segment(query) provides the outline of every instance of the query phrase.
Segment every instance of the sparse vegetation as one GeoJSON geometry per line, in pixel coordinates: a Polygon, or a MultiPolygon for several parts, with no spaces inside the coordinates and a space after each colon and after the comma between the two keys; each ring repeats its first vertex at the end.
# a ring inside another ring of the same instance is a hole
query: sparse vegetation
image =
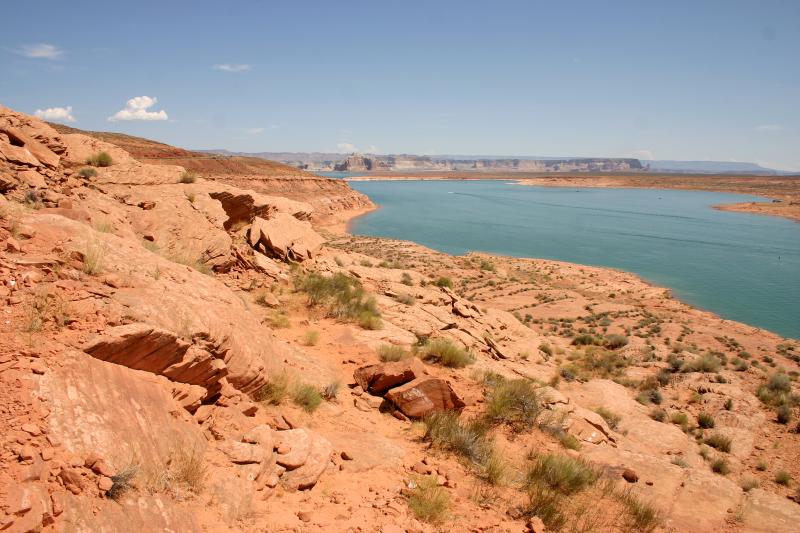
{"type": "Polygon", "coordinates": [[[700,428],[707,429],[714,428],[715,424],[714,417],[708,413],[703,412],[698,415],[698,425],[700,428]]]}
{"type": "Polygon", "coordinates": [[[438,486],[436,478],[433,475],[412,480],[413,487],[408,497],[408,505],[416,517],[427,522],[434,523],[439,523],[445,520],[448,514],[450,507],[450,497],[447,491],[443,488],[438,486]]]}
{"type": "Polygon", "coordinates": [[[759,483],[757,479],[750,477],[746,477],[741,480],[740,485],[744,492],[748,492],[753,489],[758,487],[759,483]]]}
{"type": "Polygon", "coordinates": [[[94,167],[107,167],[113,165],[113,160],[111,156],[106,151],[102,151],[98,153],[91,156],[86,159],[85,163],[94,167]]]}
{"type": "Polygon", "coordinates": [[[423,349],[423,358],[427,360],[432,360],[447,367],[456,368],[462,368],[474,362],[474,356],[466,350],[456,345],[448,339],[443,337],[439,337],[434,339],[429,340],[423,349]]]}
{"type": "Polygon", "coordinates": [[[452,289],[453,287],[453,283],[451,279],[447,277],[439,277],[434,281],[434,285],[441,288],[448,288],[452,289]]]}
{"type": "Polygon", "coordinates": [[[711,466],[712,471],[721,475],[725,475],[729,474],[731,470],[729,465],[726,459],[722,458],[717,458],[712,461],[711,466]]]}
{"type": "Polygon", "coordinates": [[[85,168],[81,168],[78,172],[79,176],[89,179],[88,178],[94,177],[98,174],[97,173],[96,169],[91,167],[83,167],[85,168]]]}
{"type": "Polygon", "coordinates": [[[521,432],[529,430],[535,426],[538,417],[542,410],[539,397],[532,383],[528,380],[522,379],[509,380],[501,379],[487,393],[485,417],[492,423],[507,424],[514,432],[521,432]]]}
{"type": "Polygon", "coordinates": [[[323,387],[320,393],[323,399],[327,401],[335,401],[337,398],[339,390],[341,386],[340,381],[336,380],[329,383],[323,387]]]}
{"type": "Polygon", "coordinates": [[[401,276],[401,283],[408,286],[412,286],[413,285],[413,281],[411,275],[407,272],[403,272],[401,276]]]}
{"type": "Polygon", "coordinates": [[[707,437],[702,441],[709,446],[723,452],[728,453],[730,452],[732,442],[730,438],[719,433],[715,433],[707,437]]]}
{"type": "Polygon", "coordinates": [[[279,371],[265,383],[254,395],[254,400],[273,405],[278,405],[282,403],[288,394],[290,381],[288,374],[284,371],[279,371]]]}
{"type": "Polygon", "coordinates": [[[783,470],[778,470],[775,475],[774,480],[777,484],[785,486],[789,485],[791,481],[791,475],[787,471],[783,470]]]}
{"type": "Polygon", "coordinates": [[[327,316],[338,319],[355,321],[363,328],[373,330],[380,329],[382,325],[375,298],[367,296],[359,281],[342,273],[337,273],[330,277],[326,277],[316,273],[311,273],[296,278],[295,283],[296,287],[307,294],[310,306],[325,306],[327,310],[327,316]]]}
{"type": "Polygon", "coordinates": [[[196,181],[197,177],[195,173],[190,171],[185,171],[180,175],[179,183],[186,184],[190,184],[196,181]]]}
{"type": "Polygon", "coordinates": [[[98,274],[102,271],[105,255],[105,251],[101,244],[96,242],[87,242],[83,255],[83,264],[82,269],[85,274],[92,275],[98,274]]]}
{"type": "Polygon", "coordinates": [[[792,406],[798,404],[798,398],[792,394],[791,378],[787,374],[781,373],[775,373],[764,383],[758,387],[756,395],[764,404],[776,407],[784,405],[792,406]]]}
{"type": "Polygon", "coordinates": [[[411,353],[402,346],[387,344],[379,346],[376,352],[379,358],[383,362],[394,362],[411,357],[411,353]]]}
{"type": "Polygon", "coordinates": [[[622,417],[605,407],[602,406],[595,409],[595,412],[601,416],[612,430],[617,430],[622,417]]]}
{"type": "Polygon", "coordinates": [[[322,402],[323,398],[320,392],[313,385],[302,383],[294,385],[292,392],[292,399],[295,404],[301,407],[308,413],[312,413],[319,407],[322,402]]]}
{"type": "Polygon", "coordinates": [[[320,333],[318,330],[310,329],[303,334],[301,341],[304,345],[309,346],[316,346],[320,339],[320,333]]]}
{"type": "Polygon", "coordinates": [[[131,463],[111,477],[112,482],[112,486],[106,493],[107,497],[114,500],[118,500],[126,493],[134,488],[133,481],[139,471],[139,464],[131,463]]]}

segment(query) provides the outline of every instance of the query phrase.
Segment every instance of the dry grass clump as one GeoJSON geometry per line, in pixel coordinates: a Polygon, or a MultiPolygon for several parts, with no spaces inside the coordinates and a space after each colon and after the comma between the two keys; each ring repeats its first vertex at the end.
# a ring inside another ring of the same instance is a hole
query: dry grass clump
{"type": "Polygon", "coordinates": [[[320,332],[313,329],[308,329],[303,335],[301,340],[304,345],[309,346],[314,346],[318,344],[320,339],[320,332]]]}
{"type": "Polygon", "coordinates": [[[281,404],[288,395],[290,382],[289,376],[284,370],[277,373],[272,377],[259,389],[253,395],[255,400],[266,404],[277,405],[281,404]]]}
{"type": "Polygon", "coordinates": [[[609,409],[603,406],[602,406],[595,409],[595,412],[601,416],[612,430],[617,430],[622,417],[609,409]]]}
{"type": "Polygon", "coordinates": [[[764,383],[757,388],[756,396],[765,404],[775,407],[796,405],[800,400],[796,395],[792,394],[791,378],[787,374],[779,372],[774,374],[764,383]]]}
{"type": "Polygon", "coordinates": [[[83,260],[82,269],[85,274],[90,275],[94,275],[98,274],[102,271],[105,255],[105,251],[101,244],[96,242],[87,242],[83,255],[83,260]]]}
{"type": "Polygon", "coordinates": [[[179,178],[179,183],[186,184],[190,184],[195,182],[197,178],[196,174],[194,172],[188,171],[184,171],[181,175],[180,180],[179,178]]]}
{"type": "Polygon", "coordinates": [[[322,306],[327,308],[327,316],[344,320],[356,321],[361,327],[371,330],[382,329],[382,323],[375,298],[368,296],[358,280],[342,273],[337,273],[329,278],[313,272],[295,278],[295,287],[307,294],[309,307],[322,306]]]}
{"type": "Polygon", "coordinates": [[[410,306],[414,305],[415,301],[415,299],[412,295],[406,294],[400,294],[395,297],[396,301],[404,305],[410,306]]]}
{"type": "Polygon", "coordinates": [[[57,329],[61,329],[70,322],[68,302],[58,294],[51,291],[50,287],[46,286],[41,286],[35,290],[31,296],[25,300],[23,307],[24,315],[24,320],[22,330],[29,335],[29,344],[33,343],[33,334],[40,332],[48,322],[52,322],[57,329]]]}
{"type": "Polygon", "coordinates": [[[507,424],[513,431],[518,432],[528,431],[534,427],[542,410],[539,396],[533,385],[529,380],[522,379],[508,380],[502,379],[497,381],[487,394],[485,417],[489,422],[499,424],[507,424]]]}
{"type": "Polygon", "coordinates": [[[112,483],[112,487],[107,491],[106,496],[114,500],[118,500],[126,493],[135,488],[134,484],[134,480],[139,472],[139,465],[135,463],[131,463],[117,473],[111,476],[112,483]]]}
{"type": "Polygon", "coordinates": [[[83,167],[85,168],[81,168],[78,172],[79,176],[86,178],[95,177],[97,174],[97,170],[91,167],[83,167]]]}
{"type": "Polygon", "coordinates": [[[711,467],[712,471],[721,475],[725,475],[729,474],[731,470],[729,464],[726,459],[719,457],[721,458],[715,458],[711,463],[711,467]]]}
{"type": "Polygon", "coordinates": [[[408,497],[408,505],[416,517],[424,521],[432,523],[441,523],[446,519],[451,505],[449,493],[443,488],[438,485],[435,476],[428,476],[416,479],[411,482],[412,487],[408,497]]]}
{"type": "Polygon", "coordinates": [[[379,346],[376,352],[379,358],[383,362],[395,362],[412,357],[412,354],[402,346],[387,344],[379,346]]]}
{"type": "Polygon", "coordinates": [[[474,362],[475,358],[470,352],[456,345],[448,339],[443,337],[433,339],[429,340],[423,348],[422,352],[424,360],[432,360],[447,367],[456,368],[462,368],[474,362]]]}
{"type": "Polygon", "coordinates": [[[175,448],[171,453],[165,464],[162,468],[152,469],[144,473],[144,486],[150,493],[167,492],[175,494],[180,494],[186,491],[196,494],[202,493],[207,475],[207,469],[202,454],[191,448],[181,446],[175,448]]]}
{"type": "Polygon", "coordinates": [[[323,399],[322,395],[317,388],[309,384],[302,383],[295,385],[291,393],[293,402],[309,413],[313,413],[320,405],[323,399]]]}
{"type": "Polygon", "coordinates": [[[774,480],[777,484],[785,486],[789,485],[791,481],[791,476],[786,470],[780,470],[776,472],[774,480]]]}
{"type": "Polygon", "coordinates": [[[336,380],[329,383],[322,388],[320,392],[322,398],[329,402],[336,401],[340,387],[341,387],[341,381],[336,380]]]}
{"type": "Polygon", "coordinates": [[[288,316],[283,312],[277,312],[277,311],[270,314],[267,318],[267,320],[272,328],[279,329],[283,329],[291,327],[291,322],[288,316]]]}
{"type": "Polygon", "coordinates": [[[710,414],[705,412],[701,412],[698,416],[698,427],[705,429],[710,429],[715,427],[715,421],[714,417],[710,414]]]}
{"type": "Polygon", "coordinates": [[[662,522],[661,513],[651,505],[640,500],[627,488],[619,489],[610,479],[599,483],[600,475],[588,462],[560,455],[544,454],[535,456],[527,471],[525,482],[528,498],[525,510],[527,514],[539,516],[547,527],[548,531],[602,531],[651,532],[662,522]]]}
{"type": "Polygon", "coordinates": [[[94,167],[107,167],[113,165],[113,160],[111,156],[106,151],[102,151],[98,153],[91,156],[86,159],[85,163],[94,167]]]}
{"type": "Polygon", "coordinates": [[[720,451],[727,453],[729,453],[731,449],[732,439],[719,433],[715,433],[705,438],[703,442],[707,445],[720,451]]]}
{"type": "Polygon", "coordinates": [[[448,277],[439,277],[432,283],[436,286],[442,288],[448,288],[452,289],[453,287],[453,281],[448,277]]]}

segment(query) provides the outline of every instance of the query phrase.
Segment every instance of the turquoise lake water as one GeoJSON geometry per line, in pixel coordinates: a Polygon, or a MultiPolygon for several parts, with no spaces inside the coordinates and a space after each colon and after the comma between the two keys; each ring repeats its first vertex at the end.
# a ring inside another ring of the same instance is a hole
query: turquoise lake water
{"type": "Polygon", "coordinates": [[[632,272],[658,285],[672,289],[674,295],[688,303],[728,318],[773,331],[788,337],[800,338],[800,225],[787,219],[714,210],[711,205],[757,200],[749,196],[712,192],[630,189],[582,189],[521,186],[497,180],[475,181],[398,181],[350,182],[353,188],[368,195],[381,208],[353,221],[351,233],[410,240],[453,255],[479,251],[512,256],[554,259],[583,264],[612,267],[632,272]]]}

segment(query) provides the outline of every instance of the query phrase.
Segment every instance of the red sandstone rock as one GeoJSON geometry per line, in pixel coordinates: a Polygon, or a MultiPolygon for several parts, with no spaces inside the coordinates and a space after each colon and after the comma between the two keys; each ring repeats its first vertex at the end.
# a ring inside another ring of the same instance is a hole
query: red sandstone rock
{"type": "Polygon", "coordinates": [[[403,414],[411,418],[420,418],[432,412],[438,411],[455,410],[463,408],[465,404],[452,389],[447,381],[438,378],[428,377],[422,377],[390,390],[385,396],[387,400],[391,401],[403,414]]]}
{"type": "Polygon", "coordinates": [[[354,379],[362,389],[376,395],[381,395],[388,390],[428,374],[423,364],[418,358],[410,358],[401,361],[371,365],[359,368],[354,373],[354,379]]]}

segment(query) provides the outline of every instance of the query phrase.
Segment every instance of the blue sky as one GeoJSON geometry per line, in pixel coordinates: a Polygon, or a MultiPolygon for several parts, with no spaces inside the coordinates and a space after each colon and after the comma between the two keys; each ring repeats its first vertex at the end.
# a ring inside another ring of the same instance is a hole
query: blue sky
{"type": "Polygon", "coordinates": [[[22,111],[67,120],[77,128],[127,132],[190,148],[224,148],[243,151],[366,151],[398,153],[575,156],[629,156],[662,159],[751,161],[778,168],[800,170],[800,1],[500,1],[244,1],[72,2],[40,0],[4,4],[0,40],[0,103],[22,111]]]}

